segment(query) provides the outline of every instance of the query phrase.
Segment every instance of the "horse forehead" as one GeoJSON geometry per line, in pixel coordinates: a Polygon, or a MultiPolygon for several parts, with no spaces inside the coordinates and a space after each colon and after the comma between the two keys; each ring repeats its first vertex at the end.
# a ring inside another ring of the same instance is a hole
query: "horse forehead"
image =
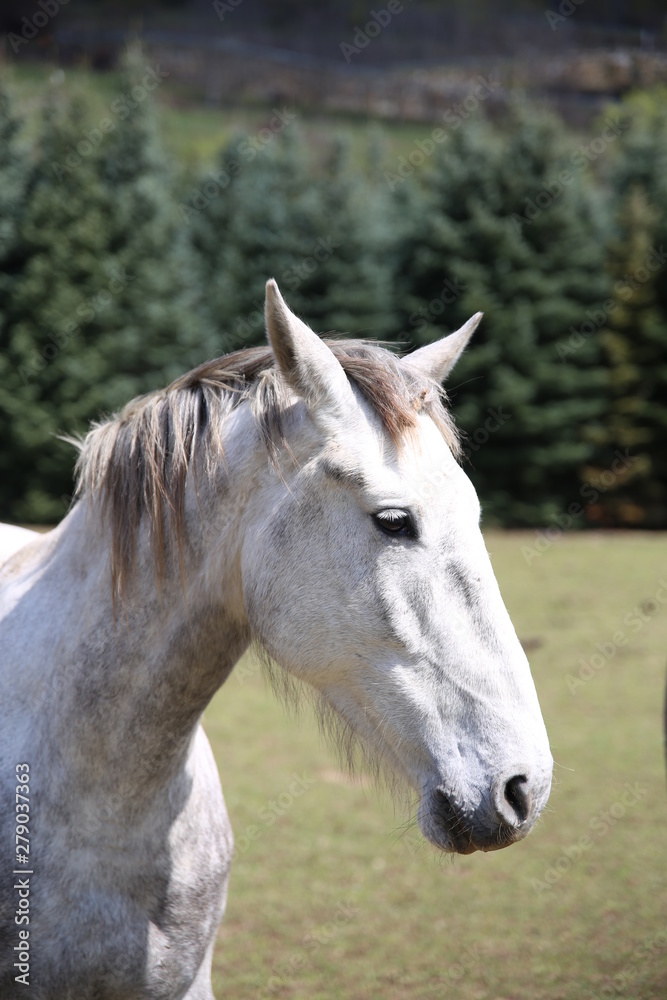
{"type": "Polygon", "coordinates": [[[455,544],[457,539],[466,546],[470,541],[471,535],[476,536],[479,532],[480,505],[475,488],[433,420],[426,415],[419,414],[416,434],[410,436],[398,455],[397,464],[402,482],[414,496],[425,520],[432,528],[437,527],[436,535],[446,537],[450,546],[455,544]]]}
{"type": "Polygon", "coordinates": [[[394,470],[408,489],[416,492],[426,506],[450,501],[462,493],[467,497],[471,484],[462,469],[438,427],[429,416],[420,414],[416,426],[412,432],[406,433],[395,453],[395,459],[392,465],[394,470]]]}
{"type": "Polygon", "coordinates": [[[365,464],[390,467],[401,475],[415,475],[436,465],[442,469],[443,474],[453,473],[459,466],[439,428],[428,413],[417,413],[415,426],[405,431],[400,441],[393,441],[378,415],[370,406],[366,400],[360,399],[358,410],[344,426],[338,426],[327,443],[325,451],[335,455],[349,467],[360,466],[365,464]]]}
{"type": "Polygon", "coordinates": [[[437,426],[429,416],[420,414],[416,427],[406,433],[399,443],[394,442],[378,420],[359,421],[355,428],[333,436],[320,454],[319,467],[329,479],[337,479],[355,487],[379,503],[385,496],[393,502],[403,501],[412,505],[430,519],[453,514],[456,508],[469,509],[479,504],[474,489],[437,426]]]}
{"type": "Polygon", "coordinates": [[[415,429],[406,434],[399,450],[399,462],[407,470],[411,469],[416,472],[431,470],[435,466],[439,468],[444,475],[455,476],[460,467],[442,433],[434,421],[428,413],[418,413],[415,429]]]}

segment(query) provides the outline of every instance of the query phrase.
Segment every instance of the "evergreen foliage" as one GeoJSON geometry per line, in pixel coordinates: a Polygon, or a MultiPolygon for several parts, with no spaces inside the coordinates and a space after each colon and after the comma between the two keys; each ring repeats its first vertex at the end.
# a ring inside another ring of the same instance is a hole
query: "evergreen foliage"
{"type": "Polygon", "coordinates": [[[630,123],[604,158],[605,175],[593,175],[576,142],[556,119],[517,104],[502,122],[461,119],[405,179],[384,180],[387,155],[372,141],[368,163],[358,165],[343,143],[309,147],[291,113],[273,111],[256,134],[237,137],[222,150],[215,168],[187,179],[168,162],[158,139],[151,92],[142,86],[146,68],[137,51],[129,54],[122,102],[112,102],[106,124],[91,122],[85,107],[56,87],[46,104],[38,134],[29,143],[7,92],[0,97],[0,519],[52,522],[64,515],[71,490],[72,449],[56,436],[86,431],[89,421],[217,354],[264,341],[263,306],[266,277],[275,276],[288,300],[319,331],[389,339],[402,348],[426,343],[454,329],[479,309],[486,314],[470,352],[459,362],[449,389],[457,419],[467,433],[468,469],[485,504],[486,520],[510,525],[667,524],[667,459],[663,443],[667,422],[667,101],[664,93],[634,95],[619,110],[630,123]]]}
{"type": "Polygon", "coordinates": [[[620,110],[629,123],[609,175],[615,209],[615,233],[609,248],[608,265],[614,281],[614,301],[602,339],[610,372],[611,394],[606,424],[609,448],[627,450],[633,458],[613,503],[607,505],[605,516],[610,523],[655,527],[667,525],[667,451],[664,446],[667,433],[667,88],[661,87],[652,94],[637,94],[626,100],[620,110]]]}
{"type": "Polygon", "coordinates": [[[14,421],[20,411],[21,402],[15,398],[14,373],[21,356],[10,350],[9,336],[10,314],[9,303],[22,263],[19,248],[18,231],[26,200],[27,153],[20,145],[21,121],[14,111],[10,93],[0,87],[0,442],[0,503],[7,507],[7,498],[11,498],[14,490],[12,482],[18,449],[12,433],[14,421]]]}
{"type": "Polygon", "coordinates": [[[95,144],[85,137],[93,134],[82,105],[55,95],[45,109],[40,135],[30,163],[21,165],[27,178],[12,240],[10,282],[2,285],[2,371],[0,379],[0,427],[3,433],[3,462],[7,467],[0,481],[0,506],[3,516],[19,520],[54,521],[65,513],[72,487],[73,450],[56,435],[85,431],[91,419],[122,406],[130,397],[162,384],[215,351],[214,340],[192,308],[192,266],[161,152],[154,136],[149,99],[142,103],[95,144]]]}
{"type": "Polygon", "coordinates": [[[276,278],[294,310],[307,316],[318,331],[334,330],[376,337],[386,335],[392,326],[390,273],[382,258],[388,236],[383,227],[382,210],[367,181],[349,169],[347,149],[337,145],[325,153],[324,163],[315,171],[312,153],[292,123],[259,149],[247,139],[237,139],[225,149],[208,182],[218,177],[217,191],[203,178],[186,203],[193,245],[199,257],[201,274],[213,320],[222,336],[235,347],[265,342],[263,314],[264,288],[268,275],[276,278]],[[203,208],[192,211],[199,196],[203,208]]]}
{"type": "MultiPolygon", "coordinates": [[[[563,131],[557,120],[516,107],[501,131],[483,120],[466,123],[439,149],[425,182],[422,197],[412,211],[412,234],[403,242],[399,297],[406,310],[402,321],[420,343],[430,341],[457,327],[478,309],[485,313],[472,350],[458,363],[450,390],[458,420],[467,433],[471,474],[487,504],[487,519],[512,524],[546,523],[579,498],[581,468],[595,458],[605,404],[605,381],[598,336],[581,338],[575,349],[570,340],[610,293],[604,269],[604,225],[587,177],[574,167],[563,131]]],[[[399,190],[396,209],[403,214],[406,195],[399,190]]]]}

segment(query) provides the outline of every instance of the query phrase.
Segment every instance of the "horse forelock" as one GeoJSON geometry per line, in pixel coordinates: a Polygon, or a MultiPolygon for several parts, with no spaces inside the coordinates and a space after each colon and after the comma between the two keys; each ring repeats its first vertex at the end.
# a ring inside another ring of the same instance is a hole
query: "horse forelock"
{"type": "MultiPolygon", "coordinates": [[[[122,594],[130,575],[139,527],[144,516],[149,516],[157,581],[165,578],[167,545],[173,542],[181,562],[184,537],[184,510],[186,479],[196,448],[207,474],[224,458],[220,430],[225,417],[246,400],[250,402],[262,439],[273,462],[286,444],[281,418],[292,395],[277,366],[270,346],[243,349],[202,364],[164,388],[132,400],[117,415],[93,426],[83,441],[77,463],[76,497],[88,496],[111,527],[111,565],[114,594],[122,594]]],[[[385,430],[399,447],[404,437],[416,428],[419,410],[429,413],[456,458],[460,454],[459,437],[439,386],[375,342],[356,340],[325,340],[344,369],[379,418],[385,430]]]]}

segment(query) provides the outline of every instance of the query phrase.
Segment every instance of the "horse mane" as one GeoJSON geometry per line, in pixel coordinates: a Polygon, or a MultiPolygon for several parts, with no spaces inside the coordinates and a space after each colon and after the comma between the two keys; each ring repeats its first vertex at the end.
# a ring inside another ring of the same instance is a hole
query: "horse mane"
{"type": "MultiPolygon", "coordinates": [[[[116,415],[93,425],[81,443],[76,469],[76,498],[87,496],[109,521],[111,532],[111,566],[114,594],[122,594],[131,574],[138,529],[145,514],[149,517],[158,583],[165,577],[167,540],[173,539],[182,560],[186,479],[196,448],[208,476],[223,455],[220,430],[225,417],[248,399],[270,458],[275,463],[281,448],[287,446],[281,418],[293,395],[277,366],[270,346],[243,349],[202,364],[164,388],[133,399],[116,415]]],[[[405,434],[415,427],[418,410],[429,412],[456,458],[460,453],[459,437],[445,404],[441,387],[374,341],[347,340],[325,340],[348,376],[381,419],[382,424],[397,446],[405,434]]]]}

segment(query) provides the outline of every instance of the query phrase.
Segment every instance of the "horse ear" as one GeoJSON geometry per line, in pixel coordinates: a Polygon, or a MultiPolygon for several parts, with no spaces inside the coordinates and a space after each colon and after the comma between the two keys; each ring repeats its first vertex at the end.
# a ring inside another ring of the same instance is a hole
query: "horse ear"
{"type": "Polygon", "coordinates": [[[274,279],[270,279],[266,285],[265,315],[268,338],[282,373],[288,383],[310,406],[317,407],[323,406],[343,416],[355,405],[355,399],[348,379],[341,365],[332,352],[316,333],[291,312],[284,300],[274,279]]]}
{"type": "Polygon", "coordinates": [[[407,364],[439,382],[443,382],[455,365],[482,318],[483,314],[479,311],[467,321],[459,330],[437,341],[418,349],[405,357],[403,361],[407,364]]]}

